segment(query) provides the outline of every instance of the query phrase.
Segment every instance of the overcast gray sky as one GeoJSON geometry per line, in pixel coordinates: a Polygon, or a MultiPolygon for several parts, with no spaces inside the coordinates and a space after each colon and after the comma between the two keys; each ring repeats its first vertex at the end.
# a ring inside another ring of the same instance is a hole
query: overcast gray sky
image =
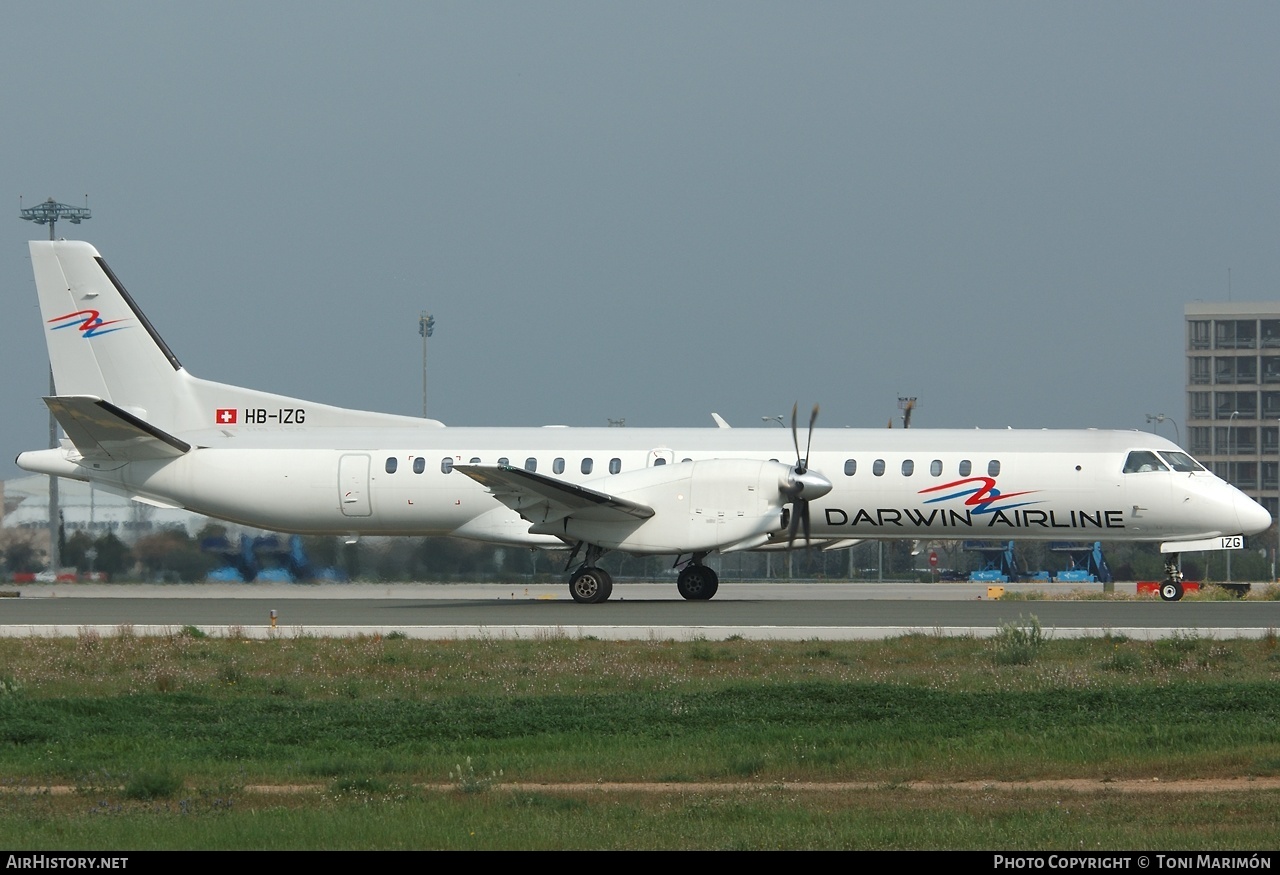
{"type": "Polygon", "coordinates": [[[1273,299],[1280,288],[1280,51],[1280,3],[562,3],[103,3],[9,4],[0,33],[0,166],[11,200],[1,248],[0,476],[14,476],[16,452],[46,443],[47,362],[25,241],[48,232],[18,219],[18,197],[91,203],[93,220],[58,232],[94,242],[189,370],[200,376],[342,405],[410,414],[421,412],[420,309],[437,316],[429,353],[429,413],[450,425],[568,425],[709,426],[712,409],[741,427],[819,400],[824,426],[885,426],[900,394],[920,396],[916,427],[1146,427],[1145,412],[1185,417],[1182,310],[1185,301],[1227,299],[1229,269],[1234,301],[1273,299]]]}

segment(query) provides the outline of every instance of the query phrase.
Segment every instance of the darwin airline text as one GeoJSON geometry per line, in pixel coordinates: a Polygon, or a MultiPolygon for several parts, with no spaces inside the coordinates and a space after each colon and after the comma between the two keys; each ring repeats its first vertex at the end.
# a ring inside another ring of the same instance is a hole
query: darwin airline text
{"type": "Polygon", "coordinates": [[[995,509],[979,515],[976,521],[972,510],[961,511],[939,508],[920,509],[912,508],[860,508],[852,512],[837,508],[828,508],[824,511],[827,525],[833,527],[849,526],[892,527],[936,529],[940,528],[1069,529],[1083,530],[1088,529],[1108,530],[1125,529],[1122,510],[1089,510],[995,509]]]}

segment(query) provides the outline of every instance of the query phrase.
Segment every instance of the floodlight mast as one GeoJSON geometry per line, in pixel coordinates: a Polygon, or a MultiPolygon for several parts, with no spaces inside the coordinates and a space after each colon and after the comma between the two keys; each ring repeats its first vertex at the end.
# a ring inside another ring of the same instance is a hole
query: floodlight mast
{"type": "MultiPolygon", "coordinates": [[[[65,219],[73,224],[78,224],[92,217],[88,205],[88,197],[86,193],[84,207],[76,207],[58,202],[51,197],[31,208],[23,208],[20,196],[20,218],[41,225],[48,224],[50,242],[54,240],[56,222],[60,219],[65,219]]],[[[58,478],[50,475],[48,528],[49,536],[49,570],[56,576],[61,567],[60,532],[61,513],[59,509],[58,478]]],[[[57,423],[51,411],[49,422],[49,448],[58,448],[57,423]]],[[[49,396],[57,394],[51,365],[49,396]]]]}
{"type": "Polygon", "coordinates": [[[88,207],[86,194],[84,207],[75,207],[57,202],[51,197],[31,208],[22,208],[20,199],[20,216],[23,220],[32,221],[39,225],[47,224],[49,228],[49,240],[55,240],[55,224],[60,219],[66,219],[75,225],[92,217],[88,207]]]}

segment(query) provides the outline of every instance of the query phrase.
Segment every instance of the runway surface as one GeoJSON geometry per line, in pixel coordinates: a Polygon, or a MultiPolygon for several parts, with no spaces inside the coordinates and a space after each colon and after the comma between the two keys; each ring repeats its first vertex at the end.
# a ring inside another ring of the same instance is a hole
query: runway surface
{"type": "MultiPolygon", "coordinates": [[[[678,597],[673,584],[617,583],[611,601],[597,605],[574,604],[564,584],[510,584],[278,585],[152,585],[59,584],[14,586],[20,597],[0,599],[0,636],[76,635],[91,629],[103,635],[118,634],[123,626],[140,635],[168,634],[188,624],[213,635],[264,637],[272,635],[352,636],[398,633],[417,638],[592,636],[609,640],[640,639],[878,639],[913,633],[991,636],[1007,623],[1026,623],[1034,615],[1048,634],[1058,637],[1124,636],[1143,640],[1184,634],[1211,637],[1263,637],[1280,629],[1280,601],[1185,601],[1167,604],[1151,596],[1129,601],[1063,600],[998,601],[986,597],[986,586],[970,584],[861,583],[724,583],[712,602],[688,602],[678,597]]],[[[1017,586],[1061,595],[1080,588],[1063,585],[1017,586]]],[[[1133,594],[1134,584],[1120,584],[1116,592],[1133,594]]]]}

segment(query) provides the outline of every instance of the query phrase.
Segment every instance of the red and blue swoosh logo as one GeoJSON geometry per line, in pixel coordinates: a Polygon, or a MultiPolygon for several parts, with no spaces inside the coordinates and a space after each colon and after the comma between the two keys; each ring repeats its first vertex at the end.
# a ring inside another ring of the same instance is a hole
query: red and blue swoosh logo
{"type": "Polygon", "coordinates": [[[117,324],[128,320],[122,319],[108,320],[104,321],[97,310],[89,309],[74,312],[48,320],[48,324],[52,326],[50,330],[56,330],[73,327],[78,329],[82,337],[88,339],[121,330],[130,326],[117,324]],[[112,325],[118,326],[110,328],[106,327],[112,325]]]}
{"type": "Polygon", "coordinates": [[[1024,501],[1009,503],[1015,497],[1034,494],[1035,490],[1010,493],[1001,493],[997,487],[995,479],[990,477],[970,477],[922,490],[918,494],[922,495],[947,490],[954,490],[933,498],[927,499],[925,503],[934,503],[964,497],[964,505],[972,509],[973,514],[988,514],[1038,503],[1038,501],[1024,501]]]}

